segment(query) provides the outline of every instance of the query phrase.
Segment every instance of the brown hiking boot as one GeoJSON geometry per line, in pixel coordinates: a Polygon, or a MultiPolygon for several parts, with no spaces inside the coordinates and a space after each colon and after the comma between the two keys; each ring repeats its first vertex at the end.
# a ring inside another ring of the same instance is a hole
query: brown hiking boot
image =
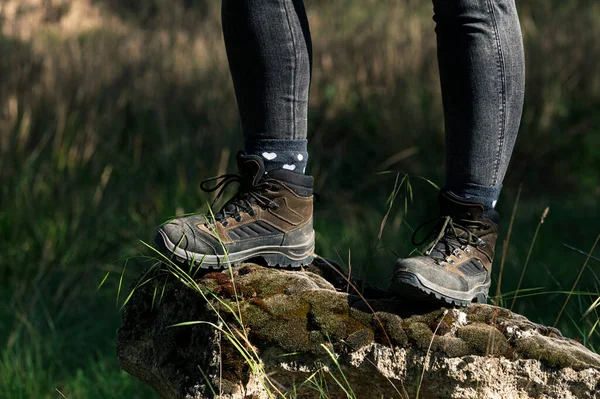
{"type": "Polygon", "coordinates": [[[413,235],[413,244],[420,245],[435,234],[435,238],[424,250],[422,256],[398,260],[388,289],[395,295],[408,299],[440,302],[451,305],[466,306],[474,301],[482,303],[486,302],[491,280],[491,271],[495,245],[498,233],[499,214],[494,210],[485,211],[481,204],[469,202],[446,191],[441,191],[439,198],[441,216],[432,232],[420,243],[415,243],[415,236],[418,230],[429,223],[428,222],[418,228],[413,235]]]}
{"type": "Polygon", "coordinates": [[[313,228],[313,177],[283,169],[271,171],[266,175],[263,161],[261,157],[239,152],[237,156],[239,175],[231,174],[222,176],[204,181],[201,186],[204,191],[215,191],[235,181],[240,184],[237,194],[225,204],[221,210],[214,215],[214,219],[209,215],[196,215],[179,218],[164,225],[158,230],[157,241],[179,260],[206,268],[217,268],[233,266],[249,260],[262,260],[269,266],[296,267],[310,264],[313,259],[315,236],[313,228]],[[222,179],[214,188],[207,188],[205,183],[222,179]]]}

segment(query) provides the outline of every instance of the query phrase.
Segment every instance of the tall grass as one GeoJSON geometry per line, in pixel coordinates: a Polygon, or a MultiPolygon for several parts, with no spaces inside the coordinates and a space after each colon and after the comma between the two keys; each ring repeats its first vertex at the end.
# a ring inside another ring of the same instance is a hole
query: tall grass
{"type": "MultiPolygon", "coordinates": [[[[121,272],[119,260],[140,250],[137,240],[151,241],[156,225],[174,215],[198,210],[206,200],[196,183],[234,164],[228,155],[242,146],[236,107],[221,36],[218,2],[113,0],[44,2],[5,0],[0,5],[0,287],[1,378],[11,385],[9,398],[57,397],[56,387],[66,396],[102,397],[97,387],[109,374],[125,388],[111,397],[133,397],[144,388],[117,371],[114,359],[114,332],[120,321],[113,302],[118,282],[111,280],[97,294],[96,287],[108,271],[121,272]]],[[[409,227],[430,217],[436,190],[424,180],[411,180],[415,201],[407,214],[398,203],[389,211],[379,244],[373,249],[396,173],[378,174],[382,169],[426,177],[440,186],[443,182],[443,124],[430,4],[419,1],[307,1],[315,48],[310,124],[311,171],[323,200],[316,210],[318,252],[328,257],[351,250],[354,271],[383,286],[395,258],[411,252],[409,227]]],[[[598,232],[600,149],[600,76],[596,60],[600,58],[600,3],[592,0],[548,1],[525,0],[518,2],[527,50],[527,97],[522,129],[499,206],[500,214],[509,215],[518,183],[524,186],[504,266],[502,285],[504,293],[515,290],[540,213],[548,205],[552,210],[538,236],[522,284],[523,289],[542,287],[546,292],[571,291],[584,258],[563,243],[587,252],[598,232]]],[[[568,303],[557,327],[596,350],[600,344],[597,307],[590,296],[574,296],[568,303]]],[[[517,298],[514,309],[539,322],[553,323],[566,297],[561,294],[517,298]]],[[[596,261],[591,258],[576,289],[583,292],[600,292],[596,261]]],[[[140,270],[131,261],[121,283],[125,288],[140,270]]]]}

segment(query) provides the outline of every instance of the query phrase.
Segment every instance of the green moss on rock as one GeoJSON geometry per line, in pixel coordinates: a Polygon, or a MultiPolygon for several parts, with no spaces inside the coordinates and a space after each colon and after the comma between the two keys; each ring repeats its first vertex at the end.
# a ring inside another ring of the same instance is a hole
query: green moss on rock
{"type": "Polygon", "coordinates": [[[460,357],[473,354],[473,350],[470,345],[461,339],[456,337],[450,336],[439,336],[434,339],[434,344],[433,349],[441,351],[445,353],[448,357],[460,357]]]}
{"type": "MultiPolygon", "coordinates": [[[[314,273],[274,270],[251,265],[234,270],[234,279],[228,271],[207,274],[200,282],[201,286],[219,294],[228,300],[232,308],[237,310],[236,291],[244,323],[253,335],[263,342],[276,345],[286,352],[322,353],[321,344],[333,342],[336,350],[346,350],[344,345],[356,349],[374,342],[402,347],[414,346],[422,350],[439,351],[450,357],[460,357],[468,355],[486,355],[538,359],[553,367],[572,367],[578,369],[592,366],[600,367],[594,363],[597,359],[587,357],[581,352],[559,343],[560,332],[536,324],[508,310],[487,305],[475,304],[465,309],[457,310],[436,309],[402,318],[397,315],[398,303],[390,300],[374,300],[366,304],[362,298],[338,292],[326,281],[314,273]]],[[[404,302],[402,312],[406,314],[408,305],[404,302]]]]}
{"type": "Polygon", "coordinates": [[[477,304],[472,304],[468,309],[469,321],[473,322],[477,322],[484,323],[490,325],[494,325],[499,318],[505,319],[509,319],[513,318],[514,314],[507,309],[492,306],[477,304]]]}
{"type": "Polygon", "coordinates": [[[510,346],[503,334],[499,332],[497,328],[481,323],[474,323],[463,327],[457,331],[457,336],[472,348],[474,352],[473,354],[502,356],[508,354],[510,346]]]}
{"type": "Polygon", "coordinates": [[[415,322],[409,324],[406,332],[410,342],[414,343],[418,348],[426,350],[429,346],[433,337],[433,332],[426,323],[422,322],[415,322]]]}
{"type": "Polygon", "coordinates": [[[565,340],[555,341],[551,341],[547,338],[539,335],[531,334],[532,335],[522,337],[516,340],[516,353],[518,357],[540,360],[553,367],[558,368],[570,367],[576,370],[583,370],[591,366],[600,369],[600,362],[594,354],[583,349],[573,342],[565,340]],[[561,342],[560,346],[557,342],[561,342]]]}
{"type": "Polygon", "coordinates": [[[328,336],[333,340],[342,340],[352,333],[366,328],[366,326],[350,316],[349,307],[346,297],[333,291],[317,290],[304,294],[301,298],[310,304],[309,321],[320,329],[324,335],[328,336]]]}
{"type": "Polygon", "coordinates": [[[377,312],[375,317],[373,318],[372,323],[378,334],[378,342],[388,345],[387,338],[388,336],[392,344],[397,345],[404,346],[408,344],[408,337],[402,325],[402,319],[396,315],[385,312],[377,312]],[[386,334],[382,333],[379,323],[380,321],[385,330],[386,334]]]}
{"type": "Polygon", "coordinates": [[[297,319],[301,319],[305,320],[310,309],[310,304],[306,301],[300,298],[297,300],[291,300],[289,296],[281,294],[277,294],[265,299],[264,302],[265,307],[271,314],[274,318],[281,318],[285,320],[297,319]]]}
{"type": "Polygon", "coordinates": [[[372,330],[368,329],[363,329],[354,332],[347,337],[346,343],[352,350],[356,350],[362,347],[366,346],[370,344],[374,341],[374,334],[372,330]]]}
{"type": "Polygon", "coordinates": [[[372,325],[374,318],[373,314],[368,310],[364,310],[358,309],[354,306],[351,306],[349,312],[349,316],[354,319],[363,324],[364,325],[372,325]]]}

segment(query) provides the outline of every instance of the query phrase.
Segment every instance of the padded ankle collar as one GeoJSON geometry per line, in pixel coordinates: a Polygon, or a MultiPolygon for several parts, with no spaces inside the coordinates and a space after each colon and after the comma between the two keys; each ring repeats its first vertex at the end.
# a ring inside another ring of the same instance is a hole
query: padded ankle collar
{"type": "Polygon", "coordinates": [[[450,216],[454,219],[461,219],[476,220],[480,218],[486,210],[481,203],[468,199],[462,198],[446,190],[441,190],[439,196],[440,216],[450,216]]]}
{"type": "Polygon", "coordinates": [[[264,177],[268,180],[271,179],[279,181],[283,183],[291,189],[298,195],[303,196],[311,196],[313,193],[313,188],[314,180],[312,176],[302,174],[284,169],[278,169],[270,172],[264,177]]]}

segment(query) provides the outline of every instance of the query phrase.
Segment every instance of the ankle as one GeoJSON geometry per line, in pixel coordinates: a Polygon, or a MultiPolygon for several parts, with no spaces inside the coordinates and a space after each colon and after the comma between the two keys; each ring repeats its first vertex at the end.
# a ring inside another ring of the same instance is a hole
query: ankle
{"type": "Polygon", "coordinates": [[[486,219],[492,222],[496,228],[499,226],[499,214],[494,208],[486,207],[481,198],[465,198],[457,195],[452,191],[446,189],[440,190],[439,196],[440,216],[450,216],[455,220],[465,219],[470,220],[475,220],[486,219]]]}
{"type": "Polygon", "coordinates": [[[275,139],[261,139],[257,140],[246,140],[245,145],[246,154],[255,155],[259,156],[264,160],[265,170],[268,173],[275,170],[282,169],[293,171],[299,173],[305,173],[308,158],[307,143],[307,139],[291,139],[287,140],[275,139]]]}
{"type": "Polygon", "coordinates": [[[487,211],[495,209],[502,187],[502,185],[490,186],[485,186],[473,183],[463,183],[459,184],[447,184],[445,189],[443,190],[460,199],[466,202],[481,204],[484,208],[485,211],[487,211]]]}

